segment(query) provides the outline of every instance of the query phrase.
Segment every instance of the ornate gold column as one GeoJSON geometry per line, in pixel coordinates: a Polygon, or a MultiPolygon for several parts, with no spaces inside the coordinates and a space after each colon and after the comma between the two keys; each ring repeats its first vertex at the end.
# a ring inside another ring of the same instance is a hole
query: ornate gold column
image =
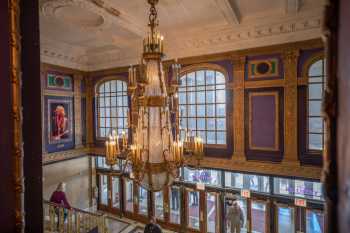
{"type": "Polygon", "coordinates": [[[21,110],[22,106],[21,97],[21,49],[20,18],[20,13],[19,0],[9,0],[10,34],[10,53],[11,57],[10,62],[10,72],[12,101],[12,110],[11,115],[13,134],[13,145],[12,149],[13,159],[13,177],[15,193],[15,216],[16,232],[23,232],[24,228],[24,187],[23,168],[22,123],[22,114],[21,110]]]}
{"type": "Polygon", "coordinates": [[[75,132],[75,148],[81,148],[82,146],[82,136],[81,117],[81,81],[83,77],[79,74],[80,75],[74,75],[74,112],[75,132]]]}
{"type": "Polygon", "coordinates": [[[94,145],[94,136],[93,134],[94,130],[93,117],[93,113],[94,89],[92,80],[89,76],[86,80],[86,135],[87,147],[93,147],[94,145]]]}
{"type": "Polygon", "coordinates": [[[244,154],[245,149],[244,130],[244,81],[246,57],[244,56],[240,56],[233,59],[233,100],[233,137],[234,153],[233,160],[245,160],[245,152],[244,154]]]}
{"type": "Polygon", "coordinates": [[[298,108],[297,85],[297,68],[299,53],[299,49],[291,48],[292,49],[285,50],[282,55],[284,64],[284,105],[285,113],[284,120],[285,124],[284,135],[284,154],[283,163],[298,163],[298,135],[297,127],[298,123],[298,108]]]}

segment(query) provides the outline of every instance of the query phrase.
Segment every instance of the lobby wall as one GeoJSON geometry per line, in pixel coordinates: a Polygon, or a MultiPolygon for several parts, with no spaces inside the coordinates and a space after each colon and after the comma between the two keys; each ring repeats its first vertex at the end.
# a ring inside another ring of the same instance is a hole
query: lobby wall
{"type": "Polygon", "coordinates": [[[49,200],[52,193],[60,182],[66,182],[66,194],[68,201],[71,205],[73,207],[84,209],[88,208],[90,205],[90,179],[91,181],[90,172],[91,172],[90,165],[90,158],[86,156],[56,163],[45,165],[43,168],[43,192],[44,200],[49,200]]]}
{"type": "Polygon", "coordinates": [[[93,206],[92,195],[92,189],[94,181],[93,162],[93,158],[89,156],[89,149],[86,143],[86,134],[87,130],[86,123],[86,103],[85,80],[86,73],[78,70],[42,63],[41,66],[41,83],[42,89],[41,93],[42,99],[42,113],[43,123],[42,127],[43,141],[42,153],[43,167],[43,190],[44,200],[49,200],[52,193],[60,182],[66,182],[66,192],[67,198],[72,207],[84,209],[93,206]],[[64,108],[64,117],[66,134],[62,136],[55,132],[56,125],[59,120],[55,118],[55,112],[63,108],[64,108]]]}
{"type": "MultiPolygon", "coordinates": [[[[306,99],[299,97],[307,90],[308,78],[306,71],[309,63],[324,56],[323,44],[320,39],[305,41],[222,53],[192,57],[181,58],[177,60],[182,66],[181,74],[205,67],[221,67],[217,69],[226,75],[227,103],[226,113],[228,134],[227,150],[208,150],[201,166],[205,167],[274,175],[282,175],[288,177],[304,177],[314,179],[320,179],[321,175],[322,156],[321,152],[311,154],[305,153],[305,134],[306,117],[300,114],[305,109],[306,99]],[[263,75],[252,68],[268,64],[273,68],[263,75]],[[261,116],[268,119],[261,122],[259,118],[261,116]]],[[[112,69],[90,72],[86,80],[91,84],[86,95],[95,96],[94,89],[103,79],[114,77],[118,79],[127,80],[128,67],[117,67],[112,69]]],[[[102,142],[91,136],[91,153],[103,156],[104,152],[102,142]]],[[[167,80],[171,80],[171,66],[175,60],[168,60],[163,63],[167,80]]],[[[92,97],[91,104],[87,104],[92,118],[96,121],[92,97]]],[[[133,106],[131,111],[133,116],[137,110],[133,106]]],[[[95,128],[95,123],[90,124],[95,128]]]]}

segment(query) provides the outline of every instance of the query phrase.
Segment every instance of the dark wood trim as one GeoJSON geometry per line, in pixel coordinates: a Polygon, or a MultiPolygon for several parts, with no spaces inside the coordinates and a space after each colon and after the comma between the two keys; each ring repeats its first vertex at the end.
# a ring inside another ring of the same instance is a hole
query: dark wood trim
{"type": "Polygon", "coordinates": [[[22,39],[21,50],[22,48],[22,90],[23,124],[22,128],[23,136],[24,163],[23,165],[25,180],[25,194],[24,198],[25,216],[25,233],[38,233],[43,232],[43,209],[42,152],[42,136],[41,91],[40,68],[40,49],[39,44],[40,40],[39,27],[39,0],[33,0],[31,1],[20,1],[20,6],[21,12],[20,19],[22,39]]]}
{"type": "Polygon", "coordinates": [[[0,47],[1,51],[0,56],[0,106],[3,114],[0,114],[0,126],[2,130],[0,130],[0,152],[1,156],[0,169],[0,180],[1,184],[0,189],[0,207],[1,205],[0,217],[1,231],[5,233],[15,232],[15,193],[13,179],[13,161],[11,152],[13,143],[13,133],[11,117],[12,108],[11,107],[11,95],[10,88],[11,90],[10,69],[10,36],[9,1],[0,1],[0,36],[1,34],[0,47]]]}

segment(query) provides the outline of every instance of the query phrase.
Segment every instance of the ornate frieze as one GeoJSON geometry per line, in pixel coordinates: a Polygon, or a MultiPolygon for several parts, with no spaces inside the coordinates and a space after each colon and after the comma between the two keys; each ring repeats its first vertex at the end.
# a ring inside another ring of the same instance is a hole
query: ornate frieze
{"type": "Polygon", "coordinates": [[[70,150],[65,151],[50,153],[43,154],[43,163],[44,165],[50,163],[57,162],[61,161],[78,157],[82,156],[86,156],[89,155],[90,151],[88,148],[80,148],[76,149],[70,150]]]}

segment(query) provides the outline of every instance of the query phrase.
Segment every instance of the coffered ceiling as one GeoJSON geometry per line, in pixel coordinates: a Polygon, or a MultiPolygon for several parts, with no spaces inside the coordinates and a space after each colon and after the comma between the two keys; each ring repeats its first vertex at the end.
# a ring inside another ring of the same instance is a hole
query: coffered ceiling
{"type": "MultiPolygon", "coordinates": [[[[319,38],[324,0],[159,0],[157,7],[161,33],[165,35],[165,43],[166,59],[215,53],[310,39],[319,38]]],[[[142,40],[147,31],[148,15],[149,7],[146,0],[40,0],[41,58],[43,62],[89,71],[104,69],[138,63],[142,47],[142,40]]]]}

